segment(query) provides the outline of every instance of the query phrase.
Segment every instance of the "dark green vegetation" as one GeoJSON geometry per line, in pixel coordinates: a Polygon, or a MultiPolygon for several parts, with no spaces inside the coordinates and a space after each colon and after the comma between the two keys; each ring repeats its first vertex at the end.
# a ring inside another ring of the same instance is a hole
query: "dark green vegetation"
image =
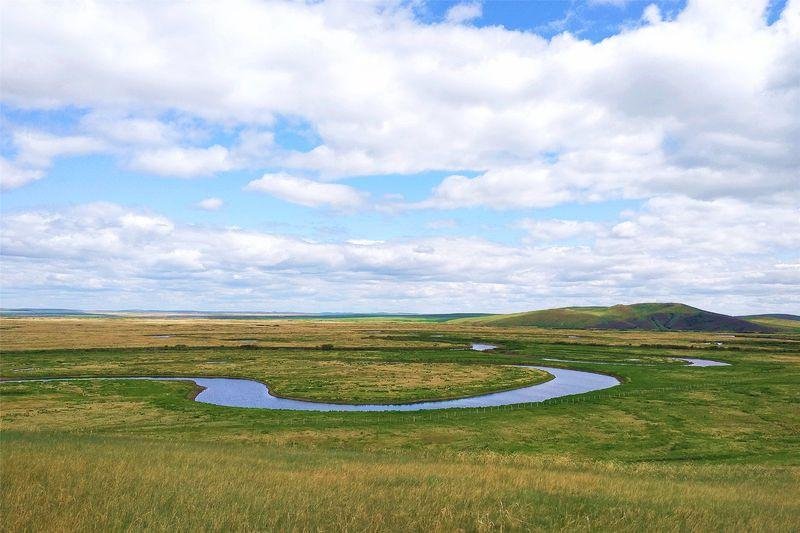
{"type": "Polygon", "coordinates": [[[747,320],[772,319],[779,319],[784,320],[795,321],[800,322],[800,315],[784,314],[778,313],[773,314],[763,314],[742,316],[738,317],[747,320]]]}
{"type": "Polygon", "coordinates": [[[532,326],[549,328],[666,331],[753,332],[767,332],[776,331],[772,327],[730,316],[709,312],[678,303],[643,303],[628,305],[617,305],[610,307],[570,307],[504,315],[497,315],[464,320],[473,323],[504,327],[532,326]]]}
{"type": "MultiPolygon", "coordinates": [[[[432,323],[284,323],[269,327],[259,342],[309,344],[252,348],[232,346],[76,349],[73,343],[113,345],[134,337],[137,322],[68,322],[85,334],[68,343],[59,333],[64,321],[3,322],[6,343],[49,346],[61,337],[62,349],[5,351],[0,362],[0,374],[13,377],[113,373],[124,375],[177,372],[213,360],[228,373],[273,381],[283,375],[307,396],[330,394],[331,388],[373,394],[395,394],[380,377],[380,366],[415,369],[406,376],[413,379],[425,369],[453,377],[452,387],[465,386],[472,370],[525,362],[613,373],[625,381],[619,388],[529,406],[416,413],[337,413],[283,412],[216,407],[191,401],[192,384],[179,382],[101,381],[0,384],[1,509],[4,530],[234,529],[381,530],[719,530],[795,531],[800,519],[800,334],[738,335],[720,347],[697,349],[704,336],[663,332],[571,332],[567,334],[432,323]],[[667,357],[707,357],[732,363],[732,367],[695,368],[667,357]],[[442,348],[444,342],[459,348],[476,339],[503,345],[489,354],[442,348]],[[336,379],[319,379],[316,370],[336,368],[336,379]],[[329,341],[333,350],[311,349],[329,341]]],[[[185,335],[194,328],[208,336],[213,325],[195,322],[152,326],[185,335]]],[[[213,321],[229,335],[250,336],[248,328],[263,325],[213,321]]],[[[203,373],[214,374],[213,363],[203,373]]]]}

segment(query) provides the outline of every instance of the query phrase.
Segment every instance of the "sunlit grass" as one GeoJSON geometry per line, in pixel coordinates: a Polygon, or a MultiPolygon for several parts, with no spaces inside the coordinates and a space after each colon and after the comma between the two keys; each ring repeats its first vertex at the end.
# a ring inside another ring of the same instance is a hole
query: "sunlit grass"
{"type": "Polygon", "coordinates": [[[351,321],[276,324],[247,321],[21,320],[2,320],[0,376],[197,374],[252,376],[306,397],[352,399],[363,393],[393,398],[409,393],[446,395],[455,390],[515,383],[514,363],[550,364],[613,373],[623,380],[621,387],[546,403],[495,409],[460,409],[419,413],[315,413],[226,408],[193,402],[193,385],[184,382],[100,381],[0,384],[0,500],[3,530],[384,530],[667,530],[794,531],[800,520],[800,353],[797,334],[721,337],[695,333],[577,332],[481,328],[446,324],[351,321]],[[193,339],[186,347],[129,347],[165,327],[193,339]],[[693,356],[724,360],[732,366],[703,369],[685,366],[668,358],[693,356]],[[220,338],[252,338],[258,327],[271,330],[258,339],[259,348],[244,348],[220,338]],[[500,344],[498,351],[479,353],[465,349],[472,340],[500,344]],[[110,349],[82,349],[83,346],[114,346],[110,349]],[[708,347],[720,337],[724,348],[708,347]],[[547,362],[554,357],[579,363],[547,362]]]}
{"type": "Polygon", "coordinates": [[[700,333],[681,332],[554,330],[528,327],[502,328],[470,323],[448,322],[444,323],[391,321],[386,320],[354,321],[271,320],[87,318],[16,318],[0,317],[0,334],[3,350],[29,350],[63,348],[148,347],[179,346],[237,346],[250,343],[265,347],[298,347],[311,348],[331,343],[335,348],[466,348],[471,341],[487,341],[502,344],[510,340],[517,342],[560,342],[572,344],[596,344],[626,346],[656,344],[713,349],[712,343],[723,341],[726,347],[746,347],[756,349],[790,342],[800,349],[800,335],[700,333]]]}
{"type": "Polygon", "coordinates": [[[5,438],[2,501],[5,530],[248,530],[480,530],[509,529],[793,531],[800,515],[800,480],[797,468],[699,465],[632,465],[578,462],[566,457],[523,457],[481,453],[451,457],[416,457],[412,454],[355,454],[333,451],[295,451],[254,444],[196,444],[38,434],[5,438]]]}
{"type": "Polygon", "coordinates": [[[456,398],[531,385],[549,379],[549,375],[539,370],[509,365],[491,365],[468,361],[461,363],[453,362],[453,353],[446,351],[433,351],[421,354],[416,360],[405,360],[408,355],[400,351],[352,350],[343,355],[326,350],[212,348],[199,350],[175,348],[92,351],[5,352],[0,373],[6,379],[62,377],[155,376],[212,376],[249,378],[267,383],[274,394],[284,397],[322,401],[356,403],[381,402],[385,403],[408,402],[456,398]]]}

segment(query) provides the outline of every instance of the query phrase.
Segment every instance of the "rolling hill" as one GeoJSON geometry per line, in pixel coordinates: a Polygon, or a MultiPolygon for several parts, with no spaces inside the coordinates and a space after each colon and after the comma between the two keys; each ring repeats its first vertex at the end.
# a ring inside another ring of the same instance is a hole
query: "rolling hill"
{"type": "Polygon", "coordinates": [[[459,321],[503,327],[531,326],[549,328],[670,331],[769,332],[773,332],[776,328],[735,317],[706,311],[679,303],[643,303],[628,305],[617,305],[609,307],[569,307],[512,314],[463,319],[459,321]]]}
{"type": "Polygon", "coordinates": [[[737,317],[743,320],[783,331],[800,333],[800,316],[789,314],[762,314],[758,315],[741,316],[737,317]]]}

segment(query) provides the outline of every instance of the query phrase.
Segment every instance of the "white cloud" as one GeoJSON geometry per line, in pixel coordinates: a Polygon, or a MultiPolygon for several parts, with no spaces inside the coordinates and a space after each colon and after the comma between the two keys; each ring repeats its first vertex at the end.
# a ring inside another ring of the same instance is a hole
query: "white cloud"
{"type": "Polygon", "coordinates": [[[558,241],[578,237],[593,238],[605,230],[601,223],[582,221],[554,219],[539,220],[531,219],[524,219],[518,222],[518,226],[526,231],[534,242],[539,242],[558,241]]]}
{"type": "Polygon", "coordinates": [[[129,164],[132,169],[159,175],[183,178],[189,178],[212,175],[218,172],[229,170],[234,167],[228,149],[218,144],[207,148],[186,148],[176,147],[147,150],[136,154],[129,164]]]}
{"type": "Polygon", "coordinates": [[[22,168],[0,156],[0,189],[7,190],[17,188],[37,180],[44,176],[44,170],[40,169],[22,168]]]}
{"type": "Polygon", "coordinates": [[[426,227],[430,229],[453,229],[458,227],[459,225],[458,221],[454,219],[437,219],[431,221],[426,224],[426,227]]]}
{"type": "Polygon", "coordinates": [[[256,129],[249,129],[241,132],[236,145],[233,150],[233,157],[238,160],[239,166],[250,167],[256,166],[271,161],[276,149],[274,133],[270,131],[264,131],[256,129]]]}
{"type": "Polygon", "coordinates": [[[0,186],[5,190],[16,188],[37,180],[44,176],[51,166],[55,158],[89,154],[104,151],[108,147],[100,140],[86,136],[57,136],[38,130],[18,129],[10,132],[12,143],[17,153],[13,160],[0,157],[0,186]]]}
{"type": "Polygon", "coordinates": [[[639,234],[637,225],[631,221],[625,221],[614,225],[611,229],[612,234],[616,237],[623,238],[631,238],[635,237],[639,234]]]}
{"type": "Polygon", "coordinates": [[[661,22],[662,18],[661,13],[659,7],[655,4],[650,4],[643,10],[642,19],[651,24],[657,24],[661,22]]]}
{"type": "Polygon", "coordinates": [[[18,151],[15,162],[20,165],[35,168],[48,168],[55,157],[79,155],[101,151],[105,145],[100,141],[91,137],[83,136],[56,136],[42,131],[30,130],[18,130],[13,133],[13,142],[18,151]]]}
{"type": "Polygon", "coordinates": [[[499,170],[491,170],[474,179],[459,175],[448,176],[434,189],[430,198],[416,204],[408,204],[408,208],[425,208],[454,209],[463,207],[486,206],[498,209],[517,207],[548,207],[575,199],[575,197],[568,187],[558,185],[555,181],[547,179],[547,171],[543,169],[518,167],[499,170]]]}
{"type": "Polygon", "coordinates": [[[214,197],[210,197],[200,201],[196,204],[198,208],[208,211],[216,211],[220,209],[224,204],[223,200],[219,198],[214,197]]]}
{"type": "Polygon", "coordinates": [[[247,184],[244,190],[261,192],[269,194],[285,201],[310,207],[330,206],[339,209],[350,209],[358,207],[364,203],[365,195],[354,188],[343,184],[323,183],[283,173],[265,174],[260,179],[254,180],[247,184]]]}
{"type": "Polygon", "coordinates": [[[351,209],[367,206],[368,197],[353,187],[330,181],[358,175],[411,174],[434,169],[446,176],[421,202],[387,196],[378,207],[387,217],[404,209],[527,209],[614,199],[641,199],[645,207],[597,227],[561,220],[528,222],[530,238],[519,246],[500,245],[474,238],[393,240],[381,243],[315,243],[239,229],[203,231],[178,225],[160,216],[102,204],[68,211],[13,213],[3,217],[4,290],[52,295],[58,286],[113,290],[124,285],[170,301],[191,303],[190,286],[202,286],[258,304],[266,293],[291,309],[291,302],[316,301],[339,308],[344,299],[365,309],[382,300],[410,310],[421,297],[444,306],[478,308],[488,301],[519,310],[578,299],[609,303],[638,296],[767,308],[775,300],[796,303],[797,191],[800,149],[800,0],[789,0],[779,19],[770,25],[763,16],[766,0],[691,0],[682,12],[664,19],[650,6],[643,11],[643,23],[595,43],[564,33],[548,40],[532,33],[454,23],[472,20],[480,4],[460,4],[448,23],[424,24],[414,18],[412,4],[384,2],[265,2],[234,0],[223,3],[106,3],[6,2],[1,20],[4,107],[53,112],[57,120],[32,127],[12,123],[8,153],[0,162],[3,189],[22,186],[46,175],[58,158],[110,153],[122,166],[153,174],[188,178],[239,169],[273,169],[247,187],[302,205],[351,209]],[[307,151],[281,147],[279,128],[295,122],[312,132],[317,145],[307,151]],[[590,234],[592,242],[564,246],[557,241],[590,234]]]}
{"type": "Polygon", "coordinates": [[[108,142],[121,145],[144,146],[159,146],[176,144],[195,133],[190,129],[180,128],[175,125],[150,117],[134,117],[112,112],[91,112],[81,118],[80,128],[92,136],[102,138],[108,142]]]}
{"type": "Polygon", "coordinates": [[[684,261],[691,257],[708,257],[712,259],[745,255],[760,256],[761,260],[771,261],[771,256],[778,250],[796,255],[800,247],[800,196],[796,194],[782,195],[764,203],[750,203],[735,199],[719,199],[704,201],[678,196],[657,197],[646,202],[644,210],[629,215],[626,220],[612,227],[612,238],[600,244],[603,248],[610,247],[620,250],[633,249],[643,253],[675,258],[684,261]]]}
{"type": "MultiPolygon", "coordinates": [[[[473,238],[429,238],[332,242],[311,242],[289,236],[237,229],[181,225],[152,212],[130,210],[113,204],[94,204],[57,211],[8,212],[3,218],[0,242],[4,256],[3,300],[9,305],[24,305],[32,300],[51,306],[76,293],[92,308],[102,307],[112,293],[118,306],[149,306],[156,300],[163,307],[234,308],[243,309],[456,311],[475,310],[513,311],[581,302],[607,304],[623,301],[680,301],[723,312],[793,310],[800,304],[800,269],[795,255],[800,246],[800,222],[796,196],[776,205],[750,204],[734,199],[704,201],[672,196],[650,200],[641,210],[626,214],[618,223],[636,230],[628,232],[598,231],[593,243],[576,245],[546,245],[536,242],[514,246],[473,238]]],[[[566,221],[549,221],[552,230],[566,221]]],[[[558,237],[572,232],[555,229],[558,237]]]]}
{"type": "Polygon", "coordinates": [[[349,244],[363,246],[369,246],[378,245],[386,242],[381,240],[357,239],[350,239],[346,241],[349,244]]]}
{"type": "Polygon", "coordinates": [[[111,112],[91,112],[80,118],[76,135],[56,135],[44,131],[10,125],[11,139],[16,155],[13,161],[6,160],[9,178],[4,180],[8,188],[22,185],[43,176],[56,158],[101,153],[114,155],[132,169],[163,176],[186,178],[211,175],[223,171],[269,163],[275,157],[274,133],[255,129],[247,129],[240,131],[230,149],[217,144],[209,147],[184,145],[180,142],[202,142],[208,138],[208,132],[183,120],[168,122],[148,117],[131,117],[111,112]]]}
{"type": "MultiPolygon", "coordinates": [[[[768,26],[763,16],[766,0],[694,0],[671,20],[658,22],[654,8],[645,9],[647,24],[594,43],[564,33],[548,41],[532,33],[454,24],[423,24],[414,19],[411,6],[381,3],[294,3],[236,0],[223,4],[197,3],[101,4],[8,3],[4,8],[4,99],[11,105],[38,108],[114,109],[132,128],[125,142],[135,144],[149,137],[171,137],[150,118],[166,112],[227,128],[266,132],[280,116],[297,117],[318,135],[322,143],[309,152],[275,150],[268,142],[237,152],[235,146],[203,148],[212,164],[187,164],[180,150],[201,150],[194,141],[172,141],[161,165],[149,151],[132,158],[143,169],[163,174],[211,173],[230,168],[279,168],[328,177],[437,170],[486,172],[475,184],[454,178],[443,184],[431,206],[480,205],[471,192],[490,179],[508,191],[496,205],[535,206],[575,199],[679,193],[699,198],[767,196],[797,184],[799,111],[800,1],[789,0],[779,20],[768,26]],[[527,168],[532,181],[519,178],[518,168],[527,168]],[[551,170],[548,154],[558,154],[559,162],[551,170]],[[598,160],[603,166],[597,173],[589,162],[598,160]]],[[[476,13],[479,3],[453,6],[453,21],[476,13]]],[[[125,129],[103,133],[123,142],[125,129]]]]}
{"type": "Polygon", "coordinates": [[[459,24],[477,19],[482,16],[482,5],[477,2],[472,2],[468,3],[460,3],[454,5],[448,9],[445,15],[445,19],[448,23],[459,24]]]}

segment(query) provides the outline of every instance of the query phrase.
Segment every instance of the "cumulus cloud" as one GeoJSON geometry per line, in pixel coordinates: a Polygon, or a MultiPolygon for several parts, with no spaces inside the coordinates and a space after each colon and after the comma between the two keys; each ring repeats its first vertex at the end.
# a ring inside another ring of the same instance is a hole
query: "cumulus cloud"
{"type": "Polygon", "coordinates": [[[181,120],[166,121],[150,117],[133,117],[113,112],[89,112],[77,122],[76,135],[53,134],[43,130],[20,127],[11,123],[8,128],[16,154],[13,160],[5,160],[14,179],[8,178],[4,182],[18,186],[43,176],[57,158],[101,153],[115,156],[130,169],[161,176],[184,178],[207,176],[236,168],[244,168],[266,164],[273,160],[275,149],[273,132],[250,128],[239,131],[230,148],[221,145],[203,146],[209,135],[209,130],[181,120]],[[22,178],[33,175],[37,178],[22,178]]]}
{"type": "Polygon", "coordinates": [[[482,16],[482,4],[475,2],[469,3],[460,3],[454,5],[448,9],[445,15],[445,20],[449,23],[459,24],[477,19],[482,16]]]}
{"type": "Polygon", "coordinates": [[[655,4],[649,4],[644,10],[642,14],[642,19],[646,21],[651,24],[656,24],[662,21],[661,13],[659,7],[655,4]]]}
{"type": "Polygon", "coordinates": [[[327,206],[339,209],[351,209],[361,206],[365,199],[365,195],[354,188],[346,185],[333,183],[323,183],[312,180],[283,173],[264,174],[262,177],[247,184],[244,190],[266,193],[288,202],[311,207],[327,206]]]}
{"type": "Polygon", "coordinates": [[[681,196],[656,197],[646,202],[643,212],[629,213],[624,221],[612,226],[612,236],[600,243],[602,249],[620,251],[633,247],[640,252],[672,258],[696,258],[701,261],[704,256],[713,261],[723,258],[735,259],[747,254],[768,261],[779,252],[795,255],[800,248],[800,195],[795,194],[772,199],[768,202],[749,203],[738,199],[718,199],[703,201],[681,196]],[[634,238],[634,243],[623,241],[634,238]]]}
{"type": "Polygon", "coordinates": [[[368,310],[378,297],[410,311],[422,299],[455,310],[478,309],[487,301],[499,301],[497,311],[590,300],[600,303],[639,297],[768,309],[773,300],[797,304],[797,188],[800,159],[800,0],[789,0],[776,21],[766,22],[766,0],[690,0],[684,10],[666,18],[649,5],[638,24],[596,43],[565,32],[548,40],[534,33],[464,24],[480,15],[480,3],[456,4],[444,23],[424,23],[415,18],[412,2],[265,2],[234,0],[224,3],[8,2],[2,8],[3,105],[23,122],[10,124],[0,166],[3,189],[20,187],[45,177],[59,158],[109,153],[121,166],[144,173],[190,179],[244,168],[264,175],[245,188],[304,206],[350,210],[369,206],[369,196],[336,180],[387,173],[394,180],[415,179],[406,175],[435,169],[445,177],[425,196],[385,197],[377,207],[387,216],[414,209],[447,210],[484,207],[500,210],[524,210],[619,199],[640,199],[644,208],[608,222],[529,219],[520,223],[529,237],[517,247],[471,238],[312,243],[248,230],[198,229],[182,226],[160,215],[101,204],[60,211],[11,213],[3,218],[4,291],[51,295],[66,287],[158,295],[159,301],[191,304],[192,291],[201,286],[261,307],[266,293],[291,307],[305,298],[341,309],[343,299],[368,310]],[[295,122],[314,132],[314,145],[296,149],[283,137],[295,122]],[[57,118],[24,124],[27,111],[57,118]]]}
{"type": "Polygon", "coordinates": [[[464,207],[485,206],[500,209],[519,207],[548,207],[576,199],[575,195],[566,184],[559,184],[552,180],[548,180],[546,170],[524,167],[488,171],[475,179],[460,175],[452,175],[447,177],[433,190],[430,198],[421,202],[406,205],[407,208],[424,208],[455,209],[464,207]]]}
{"type": "Polygon", "coordinates": [[[94,153],[105,150],[106,146],[102,141],[88,136],[56,136],[42,131],[26,129],[19,129],[12,132],[12,142],[17,152],[16,157],[12,160],[0,157],[0,184],[4,190],[11,189],[22,186],[43,177],[53,164],[54,158],[94,153]]]}
{"type": "Polygon", "coordinates": [[[603,224],[594,222],[556,219],[539,220],[529,219],[524,219],[518,222],[518,226],[526,231],[530,236],[533,241],[541,241],[545,242],[554,241],[558,241],[578,237],[593,238],[604,231],[603,224]]]}
{"type": "Polygon", "coordinates": [[[176,144],[187,138],[191,138],[194,131],[190,129],[178,127],[176,124],[165,122],[153,117],[139,117],[113,112],[94,111],[84,115],[80,121],[79,126],[86,134],[106,140],[110,144],[130,145],[135,146],[159,146],[176,144]]]}
{"type": "Polygon", "coordinates": [[[220,209],[224,204],[223,200],[219,198],[214,197],[210,197],[200,201],[196,204],[198,208],[208,211],[216,211],[220,209]]]}
{"type": "MultiPolygon", "coordinates": [[[[782,256],[795,257],[800,244],[800,220],[796,201],[780,206],[749,204],[733,199],[705,201],[676,196],[654,199],[598,232],[594,242],[570,245],[532,242],[515,246],[473,238],[433,238],[312,242],[290,236],[231,228],[212,228],[178,224],[157,213],[130,210],[114,204],[94,204],[54,211],[22,211],[3,217],[0,247],[5,258],[3,297],[10,304],[34,296],[38,301],[56,304],[66,291],[113,291],[116,301],[140,306],[157,298],[161,306],[239,307],[315,310],[424,310],[457,311],[465,309],[507,311],[573,304],[576,299],[600,304],[640,300],[682,301],[719,311],[775,310],[777,293],[786,311],[800,304],[800,267],[796,259],[775,259],[782,256]],[[626,223],[636,231],[622,233],[610,230],[626,223]]],[[[577,232],[567,220],[539,221],[557,238],[577,232]]]]}
{"type": "Polygon", "coordinates": [[[138,153],[130,163],[130,168],[153,174],[185,178],[189,178],[212,175],[218,172],[229,170],[233,167],[228,149],[218,144],[207,148],[184,148],[178,147],[153,149],[138,153]]]}
{"type": "Polygon", "coordinates": [[[23,168],[8,160],[0,156],[0,189],[7,190],[17,188],[37,180],[44,176],[44,170],[32,168],[23,168]]]}
{"type": "MultiPolygon", "coordinates": [[[[164,153],[148,151],[133,157],[134,168],[183,176],[239,168],[276,168],[338,178],[360,175],[414,173],[430,169],[484,173],[475,183],[452,177],[434,193],[430,206],[478,205],[470,191],[488,179],[509,191],[501,204],[535,206],[577,198],[600,199],[615,195],[689,194],[696,198],[765,196],[797,185],[800,78],[796,75],[800,44],[800,1],[790,0],[777,21],[768,25],[763,14],[767,0],[695,0],[670,20],[662,21],[652,6],[643,10],[646,23],[593,44],[565,32],[547,41],[534,33],[456,24],[422,24],[408,5],[379,3],[267,3],[239,0],[223,4],[152,3],[142,6],[119,3],[88,4],[8,3],[4,10],[4,98],[9,105],[36,108],[120,109],[131,125],[131,137],[166,135],[146,118],[168,112],[210,123],[262,131],[273,127],[278,116],[297,117],[312,127],[321,143],[309,151],[250,150],[261,158],[236,158],[233,146],[198,146],[184,139],[164,153]],[[519,178],[519,168],[527,168],[531,180],[519,178]],[[552,154],[557,154],[559,164],[550,169],[552,154]],[[191,51],[173,43],[192,42],[191,51]]],[[[479,12],[480,3],[463,3],[451,8],[451,21],[466,20],[479,12]]]]}
{"type": "Polygon", "coordinates": [[[55,136],[42,131],[26,130],[15,131],[13,141],[18,150],[18,154],[15,160],[17,164],[37,168],[46,168],[50,166],[54,158],[61,156],[66,156],[96,152],[103,148],[103,144],[97,140],[86,136],[55,136]]]}

